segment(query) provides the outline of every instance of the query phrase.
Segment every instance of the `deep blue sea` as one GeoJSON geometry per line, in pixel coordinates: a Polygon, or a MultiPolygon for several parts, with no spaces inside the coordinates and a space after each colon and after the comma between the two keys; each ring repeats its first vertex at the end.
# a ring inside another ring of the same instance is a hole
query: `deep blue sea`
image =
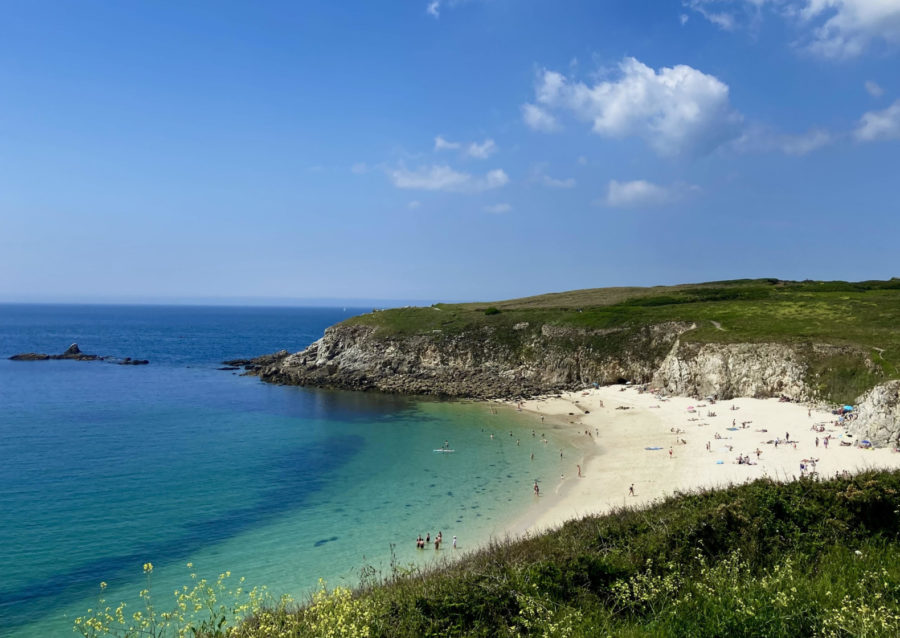
{"type": "Polygon", "coordinates": [[[0,305],[0,636],[70,636],[73,620],[95,602],[100,581],[108,582],[107,600],[132,600],[146,583],[140,566],[152,561],[159,596],[189,582],[187,562],[204,578],[228,570],[274,592],[305,596],[322,577],[331,585],[355,583],[364,565],[387,571],[393,545],[398,563],[425,562],[453,554],[447,541],[457,534],[461,552],[503,531],[512,519],[534,505],[533,479],[552,486],[561,471],[560,449],[571,450],[573,443],[547,430],[550,444],[540,445],[541,423],[507,409],[493,415],[485,404],[433,401],[384,395],[275,386],[218,369],[224,359],[254,356],[282,349],[300,350],[321,336],[325,328],[364,309],[34,305],[0,305]],[[148,366],[122,366],[104,362],[51,361],[15,362],[6,358],[20,352],[60,353],[75,341],[85,353],[150,359],[148,366]],[[443,531],[446,547],[440,552],[415,550],[415,535],[443,531]],[[457,452],[434,454],[446,439],[457,452]]]}

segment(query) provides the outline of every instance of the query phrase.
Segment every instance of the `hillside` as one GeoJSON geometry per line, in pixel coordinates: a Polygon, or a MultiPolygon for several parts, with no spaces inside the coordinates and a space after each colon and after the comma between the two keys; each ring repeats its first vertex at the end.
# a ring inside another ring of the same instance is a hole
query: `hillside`
{"type": "Polygon", "coordinates": [[[327,330],[325,337],[305,351],[255,367],[262,378],[271,382],[365,390],[489,398],[512,397],[626,380],[654,384],[674,394],[733,396],[786,396],[795,400],[854,402],[875,386],[900,375],[900,278],[886,281],[846,282],[793,282],[770,279],[728,281],[654,288],[608,288],[557,293],[498,302],[434,305],[377,311],[352,318],[327,330]]]}

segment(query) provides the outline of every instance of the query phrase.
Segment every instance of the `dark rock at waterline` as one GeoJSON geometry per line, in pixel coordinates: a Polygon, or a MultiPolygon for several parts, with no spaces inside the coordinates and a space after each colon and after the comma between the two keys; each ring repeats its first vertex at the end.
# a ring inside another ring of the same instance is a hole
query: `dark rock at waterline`
{"type": "Polygon", "coordinates": [[[19,361],[33,361],[46,360],[50,359],[50,355],[41,353],[21,353],[9,357],[10,360],[19,361]]]}
{"type": "Polygon", "coordinates": [[[77,343],[73,343],[61,354],[50,355],[43,353],[23,353],[12,355],[9,359],[15,361],[69,360],[84,361],[105,361],[122,365],[144,365],[149,364],[149,360],[143,359],[135,359],[128,357],[121,359],[93,354],[87,354],[82,352],[77,343]]]}
{"type": "Polygon", "coordinates": [[[131,357],[127,357],[118,362],[119,365],[145,365],[149,364],[149,360],[143,359],[132,359],[131,357]]]}
{"type": "Polygon", "coordinates": [[[280,350],[278,352],[247,359],[237,359],[227,360],[223,362],[224,367],[218,369],[221,370],[234,370],[242,368],[248,371],[258,371],[264,368],[277,363],[288,357],[290,353],[286,350],[280,350]]]}

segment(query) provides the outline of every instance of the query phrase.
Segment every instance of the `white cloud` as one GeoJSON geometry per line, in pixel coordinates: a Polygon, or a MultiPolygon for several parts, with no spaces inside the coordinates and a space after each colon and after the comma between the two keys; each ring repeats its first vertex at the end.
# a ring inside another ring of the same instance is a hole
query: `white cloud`
{"type": "Polygon", "coordinates": [[[463,144],[464,143],[450,141],[439,135],[434,139],[434,151],[437,152],[445,150],[458,150],[465,146],[465,154],[471,157],[479,159],[486,159],[498,151],[498,147],[493,139],[487,139],[481,143],[474,142],[463,144]]]}
{"type": "Polygon", "coordinates": [[[860,55],[875,42],[883,42],[894,45],[900,44],[900,0],[685,0],[683,4],[723,29],[730,30],[744,23],[754,24],[760,19],[763,9],[768,8],[770,13],[790,21],[805,32],[800,41],[801,45],[819,55],[832,58],[846,58],[860,55]]]}
{"type": "Polygon", "coordinates": [[[634,136],[641,138],[659,154],[665,156],[706,154],[739,134],[742,117],[730,106],[728,86],[717,78],[686,65],[662,68],[656,71],[634,58],[626,58],[618,65],[619,77],[613,81],[602,81],[590,86],[582,82],[570,81],[561,73],[545,70],[540,74],[535,90],[537,106],[527,104],[522,107],[528,123],[530,109],[536,109],[544,115],[551,108],[570,112],[579,119],[591,122],[593,132],[606,137],[620,138],[634,136]]]}
{"type": "Polygon", "coordinates": [[[874,81],[868,80],[864,84],[866,91],[873,97],[881,97],[884,93],[884,89],[874,81]]]}
{"type": "Polygon", "coordinates": [[[891,44],[900,44],[900,0],[806,0],[800,15],[815,27],[810,49],[827,57],[851,57],[859,55],[875,40],[882,40],[891,44]]]}
{"type": "Polygon", "coordinates": [[[541,176],[541,182],[545,185],[552,188],[568,189],[573,188],[576,184],[575,178],[568,178],[562,179],[554,178],[545,174],[541,176]]]}
{"type": "Polygon", "coordinates": [[[828,145],[832,143],[834,138],[830,132],[820,129],[812,129],[805,134],[799,135],[786,135],[781,137],[780,144],[781,150],[787,154],[792,155],[804,155],[828,145]]]}
{"type": "Polygon", "coordinates": [[[900,99],[887,108],[879,111],[870,111],[863,115],[855,132],[855,137],[861,141],[872,141],[900,139],[900,99]]]}
{"type": "Polygon", "coordinates": [[[351,172],[355,174],[363,174],[369,171],[367,164],[363,162],[359,162],[354,164],[351,168],[351,172]]]}
{"type": "Polygon", "coordinates": [[[685,25],[688,21],[690,17],[686,14],[681,14],[679,20],[680,18],[680,23],[681,25],[685,25]]]}
{"type": "Polygon", "coordinates": [[[521,107],[524,122],[531,128],[538,131],[547,132],[553,132],[559,128],[556,118],[545,110],[533,104],[525,104],[521,107]]]}
{"type": "Polygon", "coordinates": [[[622,182],[611,180],[608,185],[606,199],[601,202],[610,207],[625,208],[642,208],[662,205],[680,199],[686,192],[699,190],[698,187],[682,185],[670,187],[660,186],[644,180],[637,180],[622,182]]]}
{"type": "Polygon", "coordinates": [[[473,142],[469,144],[466,152],[469,156],[480,159],[486,159],[495,153],[498,149],[493,139],[486,139],[481,145],[473,142]]]}
{"type": "Polygon", "coordinates": [[[417,200],[412,200],[407,204],[407,208],[411,210],[413,210],[417,209],[421,206],[421,202],[417,200]]]}
{"type": "Polygon", "coordinates": [[[512,210],[512,206],[507,203],[497,203],[499,204],[489,205],[484,207],[483,210],[486,212],[494,214],[500,214],[508,212],[512,210]]]}
{"type": "Polygon", "coordinates": [[[439,10],[440,10],[440,0],[433,0],[427,5],[426,12],[431,15],[435,18],[439,18],[440,14],[439,10]]]}
{"type": "Polygon", "coordinates": [[[756,126],[747,129],[740,138],[736,139],[730,146],[739,153],[753,153],[782,152],[789,155],[800,156],[822,148],[835,142],[840,136],[823,129],[814,128],[802,134],[786,134],[778,133],[766,127],[756,126]]]}
{"type": "Polygon", "coordinates": [[[453,150],[461,148],[461,144],[457,142],[450,142],[439,135],[435,137],[434,144],[434,151],[449,150],[453,150]]]}
{"type": "MultiPolygon", "coordinates": [[[[706,0],[691,0],[683,3],[683,5],[693,10],[710,22],[714,24],[723,30],[730,31],[734,29],[736,25],[736,16],[730,12],[707,10],[706,5],[714,4],[706,0]]],[[[682,25],[687,21],[687,16],[682,15],[682,25]]]]}
{"type": "Polygon", "coordinates": [[[457,171],[446,165],[433,165],[420,167],[413,171],[403,167],[391,170],[387,173],[397,188],[433,191],[463,192],[467,193],[480,192],[501,187],[507,184],[509,179],[506,173],[501,169],[491,170],[483,176],[474,176],[470,174],[457,171]]]}

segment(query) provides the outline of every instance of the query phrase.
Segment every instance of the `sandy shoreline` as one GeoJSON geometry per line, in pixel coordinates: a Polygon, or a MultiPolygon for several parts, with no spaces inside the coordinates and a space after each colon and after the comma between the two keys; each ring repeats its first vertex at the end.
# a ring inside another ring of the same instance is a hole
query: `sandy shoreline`
{"type": "Polygon", "coordinates": [[[838,417],[821,408],[769,399],[740,398],[711,403],[677,396],[661,400],[650,392],[640,393],[636,386],[615,385],[527,400],[521,404],[522,411],[534,414],[537,428],[543,415],[545,428],[566,429],[575,436],[584,436],[596,450],[596,454],[587,452],[582,463],[582,477],[577,477],[576,458],[556,486],[543,486],[539,500],[505,530],[509,536],[537,533],[560,526],[564,521],[590,514],[601,514],[623,506],[644,506],[676,492],[726,486],[765,477],[791,481],[801,476],[801,463],[824,479],[846,470],[853,473],[872,468],[900,469],[900,454],[886,448],[863,449],[835,422],[838,417]],[[737,464],[738,455],[749,456],[752,464],[737,464]],[[825,426],[822,432],[812,430],[814,425],[825,426]],[[840,445],[841,441],[853,441],[853,446],[840,445]],[[633,483],[634,496],[628,492],[633,483]]]}

